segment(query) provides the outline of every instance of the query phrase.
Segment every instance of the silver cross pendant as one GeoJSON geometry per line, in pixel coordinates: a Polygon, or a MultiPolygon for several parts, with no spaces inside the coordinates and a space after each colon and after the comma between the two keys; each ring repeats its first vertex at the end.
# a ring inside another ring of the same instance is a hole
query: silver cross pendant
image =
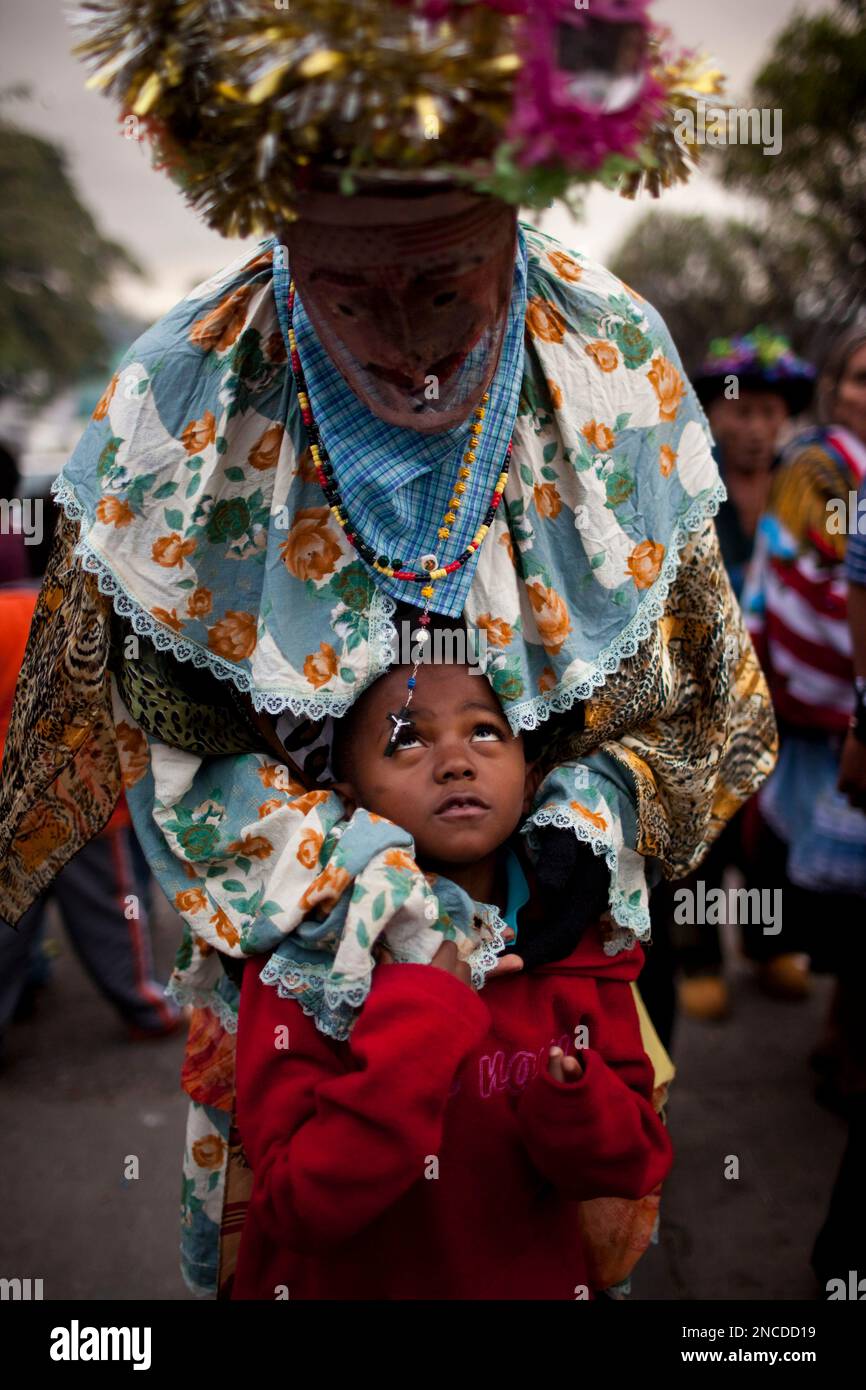
{"type": "Polygon", "coordinates": [[[396,749],[401,728],[411,726],[412,720],[401,717],[408,713],[408,705],[403,705],[398,714],[389,711],[389,718],[393,721],[395,726],[388,744],[383,755],[387,757],[392,757],[396,749]]]}

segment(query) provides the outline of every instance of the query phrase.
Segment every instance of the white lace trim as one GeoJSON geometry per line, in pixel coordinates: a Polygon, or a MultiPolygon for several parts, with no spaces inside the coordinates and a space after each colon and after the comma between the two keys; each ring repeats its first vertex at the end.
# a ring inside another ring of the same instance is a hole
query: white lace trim
{"type": "MultiPolygon", "coordinates": [[[[721,480],[706,500],[696,500],[675,529],[658,580],[642,600],[630,622],[598,656],[588,678],[510,707],[505,712],[513,733],[535,729],[555,713],[566,713],[577,701],[588,699],[651,634],[662,612],[680,563],[680,552],[690,533],[698,529],[707,518],[715,515],[728,494],[721,480]]],[[[127,592],[103,557],[81,536],[73,550],[86,571],[96,574],[99,591],[111,597],[117,614],[130,620],[135,631],[151,640],[158,650],[170,651],[174,658],[211,671],[220,680],[231,680],[239,690],[249,695],[256,711],[277,715],[285,712],[315,720],[330,715],[337,719],[346,714],[358,698],[320,692],[312,696],[263,692],[256,687],[251,676],[214,653],[184,639],[146,612],[127,592]]],[[[371,681],[389,669],[397,641],[397,631],[391,620],[397,601],[375,587],[371,607],[370,645],[372,650],[371,681]]],[[[87,513],[61,472],[51,485],[51,492],[70,520],[83,521],[87,513]]]]}
{"type": "MultiPolygon", "coordinates": [[[[489,933],[489,940],[483,937],[472,953],[465,959],[470,968],[472,986],[477,992],[483,988],[488,974],[495,968],[507,944],[504,933],[508,930],[508,925],[502,917],[497,905],[475,902],[476,916],[481,918],[489,933]]],[[[389,946],[395,963],[417,963],[416,959],[407,952],[403,954],[389,946]]]]}
{"type": "MultiPolygon", "coordinates": [[[[104,558],[95,551],[83,535],[77,542],[73,553],[80,558],[84,569],[96,575],[99,591],[111,597],[116,613],[130,620],[135,631],[149,639],[158,650],[169,651],[177,661],[191,661],[196,668],[206,668],[221,680],[231,680],[239,690],[250,695],[254,709],[276,715],[288,711],[297,716],[319,719],[329,715],[339,719],[348,712],[357,697],[320,692],[312,696],[298,696],[264,692],[258,689],[250,676],[216,654],[184,639],[160,623],[129,595],[104,558]]],[[[388,668],[390,655],[397,641],[396,629],[390,619],[396,607],[395,601],[375,587],[371,605],[370,646],[378,675],[388,668]]],[[[86,520],[86,512],[61,472],[51,485],[51,492],[71,520],[86,520]]]]}
{"type": "Polygon", "coordinates": [[[509,707],[506,714],[513,733],[535,729],[555,713],[566,713],[576,701],[589,699],[596,689],[604,685],[608,676],[616,673],[624,659],[635,655],[639,647],[653,632],[656,622],[663,614],[665,605],[680,564],[680,553],[687,541],[689,533],[698,530],[708,518],[716,515],[727,494],[724,484],[720,480],[707,499],[694,501],[685,516],[675,527],[659,577],[640,603],[633,617],[612,642],[596,657],[593,669],[583,680],[509,707]]]}
{"type": "Polygon", "coordinates": [[[361,1007],[369,994],[369,982],[346,986],[330,986],[327,973],[329,966],[305,965],[275,952],[268,957],[259,975],[262,984],[275,986],[280,997],[290,999],[299,1004],[304,1014],[313,1019],[319,1031],[339,1041],[346,1041],[351,1030],[352,1013],[361,1007]]]}
{"type": "MultiPolygon", "coordinates": [[[[268,958],[258,976],[263,984],[275,986],[280,997],[290,999],[299,1004],[306,1016],[313,1018],[318,1030],[338,1040],[346,1040],[351,1030],[351,1015],[362,1007],[369,994],[370,980],[351,985],[333,984],[329,979],[327,966],[300,963],[275,952],[268,958]]],[[[467,959],[470,970],[472,987],[478,992],[483,988],[487,976],[495,967],[506,944],[504,933],[507,927],[495,905],[477,903],[478,912],[490,933],[489,939],[483,939],[467,959]]],[[[392,949],[393,962],[400,964],[419,962],[392,949]]]]}
{"type": "Polygon", "coordinates": [[[207,1008],[217,1017],[226,1032],[233,1034],[237,1033],[237,1008],[219,994],[215,986],[205,990],[186,984],[172,977],[165,988],[165,994],[182,1007],[189,1005],[195,1008],[207,1008]]]}
{"type": "Polygon", "coordinates": [[[485,985],[487,976],[496,966],[502,953],[506,947],[505,933],[508,929],[508,925],[502,917],[498,908],[495,904],[478,903],[476,906],[481,917],[491,934],[490,940],[482,940],[467,960],[470,967],[472,987],[479,992],[485,985]]]}
{"type": "Polygon", "coordinates": [[[651,935],[649,927],[642,934],[626,927],[620,927],[619,931],[609,934],[604,943],[603,949],[605,954],[612,957],[623,952],[632,950],[637,942],[644,943],[650,941],[651,935]]]}

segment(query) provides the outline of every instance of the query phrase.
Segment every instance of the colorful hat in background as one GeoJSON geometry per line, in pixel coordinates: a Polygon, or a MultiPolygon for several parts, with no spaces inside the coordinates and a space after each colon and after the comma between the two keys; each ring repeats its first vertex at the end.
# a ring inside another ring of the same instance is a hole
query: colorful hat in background
{"type": "Polygon", "coordinates": [[[676,113],[721,90],[720,75],[692,53],[678,56],[667,51],[669,36],[648,17],[649,0],[479,0],[195,0],[85,0],[70,17],[84,37],[74,50],[92,69],[88,83],[117,99],[125,136],[150,141],[155,166],[167,171],[205,222],[226,235],[261,235],[296,217],[319,170],[339,171],[341,192],[352,194],[357,174],[375,174],[399,187],[401,179],[449,180],[517,205],[543,207],[560,197],[571,207],[580,188],[598,180],[631,196],[643,185],[653,192],[688,177],[700,151],[675,140],[676,113]]]}
{"type": "Polygon", "coordinates": [[[692,379],[696,392],[705,407],[725,392],[729,379],[736,376],[739,390],[772,392],[783,397],[791,415],[797,415],[807,409],[813,397],[816,372],[813,366],[795,354],[786,338],[759,324],[751,333],[712,340],[706,359],[692,379]]]}

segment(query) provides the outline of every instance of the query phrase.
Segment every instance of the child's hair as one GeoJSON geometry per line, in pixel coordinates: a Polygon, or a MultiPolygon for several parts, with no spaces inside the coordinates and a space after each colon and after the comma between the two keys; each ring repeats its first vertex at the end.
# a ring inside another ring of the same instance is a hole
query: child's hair
{"type": "Polygon", "coordinates": [[[363,698],[363,694],[355,702],[347,713],[338,719],[334,718],[330,762],[334,781],[351,781],[351,773],[349,754],[351,741],[359,707],[363,698]]]}

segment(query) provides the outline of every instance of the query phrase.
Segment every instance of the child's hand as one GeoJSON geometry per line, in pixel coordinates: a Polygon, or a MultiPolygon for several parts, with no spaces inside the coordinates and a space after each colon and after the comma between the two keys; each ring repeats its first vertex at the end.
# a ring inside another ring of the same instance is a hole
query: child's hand
{"type": "Polygon", "coordinates": [[[471,971],[468,963],[458,957],[457,948],[454,941],[444,941],[430,963],[450,973],[471,987],[471,971]]]}
{"type": "Polygon", "coordinates": [[[549,1073],[556,1081],[564,1083],[577,1081],[582,1074],[582,1068],[577,1058],[565,1056],[561,1048],[552,1045],[549,1053],[548,1066],[549,1073]]]}
{"type": "MultiPolygon", "coordinates": [[[[471,971],[469,965],[458,957],[456,944],[452,941],[445,941],[438,949],[430,963],[454,975],[471,987],[471,971]]],[[[378,963],[394,963],[393,954],[385,944],[381,943],[378,948],[378,963]]]]}

